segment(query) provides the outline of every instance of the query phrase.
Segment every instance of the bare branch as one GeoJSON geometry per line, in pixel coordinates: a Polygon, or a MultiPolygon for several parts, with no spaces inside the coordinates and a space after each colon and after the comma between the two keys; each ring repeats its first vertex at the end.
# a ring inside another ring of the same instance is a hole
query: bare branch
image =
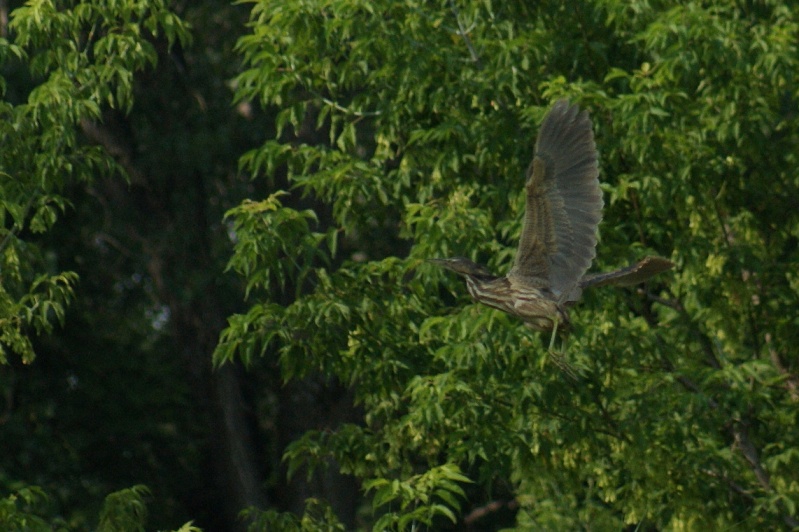
{"type": "Polygon", "coordinates": [[[7,31],[8,23],[8,0],[0,0],[0,38],[7,38],[8,34],[8,29],[7,31]]]}
{"type": "Polygon", "coordinates": [[[321,100],[321,101],[330,106],[343,113],[354,116],[359,117],[381,116],[381,111],[355,111],[347,108],[330,99],[317,95],[321,100]]]}
{"type": "Polygon", "coordinates": [[[730,479],[725,475],[720,474],[714,471],[705,469],[706,470],[702,470],[703,473],[711,477],[721,480],[730,487],[733,491],[737,493],[741,496],[751,501],[754,500],[754,496],[747,490],[735,482],[730,479]]]}
{"type": "Polygon", "coordinates": [[[505,508],[509,510],[515,510],[518,506],[518,502],[515,498],[508,501],[492,501],[485,505],[474,509],[468,515],[464,517],[463,522],[465,525],[470,526],[474,525],[477,521],[489,514],[505,508]]]}
{"type": "Polygon", "coordinates": [[[134,163],[134,156],[132,143],[121,134],[113,128],[106,124],[85,119],[81,119],[80,124],[82,132],[90,142],[100,145],[111,155],[118,164],[124,168],[132,182],[137,183],[142,183],[146,181],[134,163]]]}
{"type": "MultiPolygon", "coordinates": [[[[770,492],[774,491],[771,485],[768,474],[763,468],[759,458],[757,450],[749,438],[747,428],[744,423],[734,423],[731,429],[736,445],[749,464],[758,481],[765,491],[770,492]]],[[[782,501],[778,501],[778,506],[783,515],[783,521],[792,528],[799,527],[799,521],[790,514],[782,501]]]]}
{"type": "Polygon", "coordinates": [[[774,347],[771,333],[766,333],[765,340],[768,350],[770,359],[773,364],[781,375],[786,376],[786,385],[790,393],[791,399],[795,401],[799,401],[799,380],[796,376],[792,375],[784,365],[780,356],[774,347]]]}
{"type": "MultiPolygon", "coordinates": [[[[759,457],[757,449],[749,437],[745,422],[731,418],[729,425],[735,446],[741,453],[749,465],[762,488],[767,492],[774,493],[768,474],[763,467],[759,457]]],[[[680,375],[675,379],[687,390],[706,398],[710,407],[715,410],[719,409],[719,403],[706,395],[697,384],[687,377],[680,375]]],[[[784,522],[792,528],[799,527],[799,520],[793,517],[783,503],[779,500],[778,505],[784,522]]],[[[710,339],[700,331],[696,331],[701,343],[706,351],[710,348],[711,354],[707,357],[712,361],[719,363],[712,352],[712,345],[710,339]]],[[[725,477],[725,482],[735,491],[740,494],[751,498],[750,494],[740,486],[725,477]]],[[[667,371],[676,372],[676,368],[668,358],[662,357],[667,371]]],[[[767,335],[766,342],[770,343],[770,336],[767,335]]],[[[718,476],[716,473],[711,476],[718,476]]],[[[711,364],[718,368],[715,364],[711,364]]]]}
{"type": "MultiPolygon", "coordinates": [[[[767,492],[774,493],[768,474],[763,467],[760,461],[757,449],[751,441],[745,423],[731,419],[730,429],[736,447],[746,460],[762,488],[767,492]]],[[[799,527],[799,520],[791,516],[784,504],[780,500],[778,504],[784,522],[791,527],[799,527]]],[[[699,386],[690,379],[684,376],[680,376],[676,378],[687,390],[705,396],[699,386]]],[[[741,487],[729,480],[724,480],[737,492],[741,494],[748,494],[741,487]]],[[[719,405],[716,401],[708,397],[708,404],[714,409],[718,409],[719,405]]],[[[673,365],[670,369],[674,370],[673,365]]]]}
{"type": "Polygon", "coordinates": [[[679,300],[675,298],[671,299],[662,298],[647,290],[645,294],[648,300],[655,302],[679,312],[683,312],[684,310],[679,300]]]}
{"type": "Polygon", "coordinates": [[[482,68],[481,60],[468,34],[468,31],[464,27],[456,5],[455,4],[454,0],[450,0],[450,6],[458,25],[458,29],[457,33],[464,41],[471,56],[472,61],[476,64],[478,68],[482,68]]]}

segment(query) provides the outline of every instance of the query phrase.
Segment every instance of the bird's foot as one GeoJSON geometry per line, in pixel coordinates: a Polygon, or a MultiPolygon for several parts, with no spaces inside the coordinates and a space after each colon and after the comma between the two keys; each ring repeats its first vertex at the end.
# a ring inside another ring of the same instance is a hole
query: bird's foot
{"type": "Polygon", "coordinates": [[[555,345],[560,317],[556,316],[554,321],[552,334],[547,352],[550,360],[568,377],[574,381],[578,380],[577,374],[575,370],[568,362],[565,356],[564,343],[565,345],[565,339],[562,341],[560,350],[555,349],[555,345]]]}
{"type": "Polygon", "coordinates": [[[566,357],[557,351],[549,350],[548,353],[549,360],[559,368],[563,374],[571,380],[575,382],[579,380],[577,372],[573,366],[567,361],[566,357]]]}

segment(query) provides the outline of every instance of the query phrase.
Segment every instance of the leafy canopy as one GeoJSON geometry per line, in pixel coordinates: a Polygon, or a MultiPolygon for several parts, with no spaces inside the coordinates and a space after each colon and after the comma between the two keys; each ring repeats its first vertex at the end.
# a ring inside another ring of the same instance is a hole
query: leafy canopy
{"type": "MultiPolygon", "coordinates": [[[[31,336],[51,332],[55,324],[63,321],[79,277],[73,272],[61,271],[58,254],[41,243],[39,236],[49,230],[71,206],[65,197],[67,188],[74,184],[121,173],[112,155],[87,142],[84,130],[100,120],[103,109],[131,110],[134,93],[133,74],[156,64],[155,40],[162,37],[169,46],[177,42],[188,43],[188,27],[161,0],[135,1],[104,0],[89,2],[33,0],[11,12],[6,38],[0,38],[0,230],[0,365],[13,365],[15,356],[26,365],[35,359],[31,336]]],[[[29,478],[15,478],[12,466],[0,476],[4,488],[15,487],[0,500],[0,530],[64,530],[80,526],[81,509],[72,509],[69,523],[62,517],[45,518],[57,512],[54,498],[38,487],[20,484],[37,478],[45,482],[50,481],[41,469],[31,469],[29,478]]],[[[100,530],[144,530],[147,513],[144,502],[149,492],[142,485],[108,494],[96,527],[100,530]]],[[[14,387],[13,370],[3,371],[4,425],[5,436],[19,435],[15,417],[29,413],[23,424],[38,425],[49,435],[65,433],[53,429],[54,410],[37,419],[36,405],[14,405],[19,389],[14,387]]],[[[35,438],[23,442],[15,441],[4,449],[9,465],[25,453],[14,456],[16,449],[36,444],[35,438]]],[[[59,449],[62,454],[78,453],[68,435],[48,449],[59,449]]],[[[42,404],[58,396],[47,388],[42,404]]],[[[75,456],[59,457],[53,464],[75,460],[75,456]]],[[[31,460],[47,450],[38,449],[26,459],[31,460]]],[[[181,530],[195,530],[189,522],[181,530]]],[[[93,480],[80,479],[87,487],[93,480]]],[[[68,487],[57,495],[64,498],[68,487]]]]}
{"type": "Polygon", "coordinates": [[[363,422],[306,434],[285,452],[292,472],[306,466],[309,475],[332,456],[342,471],[361,479],[376,511],[374,526],[399,529],[457,519],[462,509],[487,503],[495,490],[510,490],[518,506],[517,525],[566,529],[646,523],[657,528],[795,525],[799,500],[796,391],[797,295],[795,270],[799,215],[793,203],[797,190],[797,12],[780,3],[587,1],[574,3],[326,1],[283,2],[252,0],[251,32],[238,42],[246,67],[237,80],[237,97],[277,109],[278,136],[242,157],[242,169],[291,189],[230,211],[239,244],[229,266],[246,277],[252,303],[248,312],[233,316],[216,353],[216,362],[277,356],[286,380],[321,374],[351,386],[363,422]],[[594,121],[607,204],[598,253],[599,267],[621,266],[649,252],[669,256],[679,267],[640,290],[603,290],[588,294],[578,308],[562,364],[552,364],[537,337],[503,314],[470,302],[459,280],[424,263],[425,258],[462,253],[501,273],[509,269],[520,228],[523,176],[539,122],[552,101],[563,96],[588,108],[594,121]],[[321,202],[324,216],[294,208],[299,196],[321,202]]]}
{"type": "Polygon", "coordinates": [[[167,8],[164,0],[118,2],[114,1],[80,2],[41,0],[27,4],[13,11],[9,28],[14,40],[0,39],[0,65],[20,78],[30,80],[28,93],[6,94],[8,83],[0,76],[0,136],[3,148],[0,152],[0,274],[0,363],[7,363],[9,351],[19,356],[28,364],[35,358],[28,332],[50,332],[54,320],[63,321],[65,309],[72,296],[77,277],[73,272],[57,272],[58,266],[25,240],[30,235],[47,231],[69,205],[60,192],[71,182],[91,179],[120,172],[114,159],[99,147],[87,144],[81,138],[81,126],[100,119],[103,105],[128,111],[133,103],[133,73],[155,63],[156,51],[149,37],[163,33],[169,42],[188,41],[188,28],[167,8]]]}

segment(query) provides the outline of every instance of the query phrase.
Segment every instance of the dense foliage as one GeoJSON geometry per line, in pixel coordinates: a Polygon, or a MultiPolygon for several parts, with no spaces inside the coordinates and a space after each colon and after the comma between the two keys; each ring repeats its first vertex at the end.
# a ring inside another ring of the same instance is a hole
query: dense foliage
{"type": "MultiPolygon", "coordinates": [[[[151,385],[172,368],[161,362],[159,377],[131,357],[129,342],[102,326],[107,316],[97,315],[85,322],[65,309],[80,291],[84,294],[96,282],[91,277],[80,285],[77,272],[63,269],[69,253],[80,256],[83,251],[69,248],[78,238],[58,232],[57,220],[87,209],[96,218],[96,205],[73,203],[74,191],[103,178],[124,180],[121,164],[108,151],[86,140],[86,129],[103,120],[103,110],[130,111],[134,103],[134,76],[157,63],[156,39],[167,45],[190,42],[187,26],[162,1],[84,3],[41,1],[15,8],[0,38],[0,146],[0,216],[3,222],[0,244],[0,363],[2,458],[0,469],[0,527],[4,530],[47,530],[60,529],[143,530],[151,500],[146,487],[135,486],[109,494],[109,487],[119,486],[119,478],[108,482],[118,464],[108,457],[134,438],[146,438],[157,445],[152,424],[132,422],[124,417],[142,404],[174,407],[182,387],[180,382],[165,382],[172,398],[168,399],[151,385]],[[136,381],[126,384],[128,398],[110,405],[107,398],[121,376],[134,369],[136,381]],[[41,351],[65,355],[59,360],[35,360],[36,373],[27,367],[41,351]],[[35,337],[52,332],[58,323],[71,327],[68,335],[59,330],[60,341],[35,337]],[[80,357],[67,337],[77,338],[83,349],[80,357]],[[47,240],[55,225],[56,240],[47,240]]],[[[137,459],[148,453],[136,450],[137,459]]],[[[139,325],[127,322],[128,330],[139,325]]]]}
{"type": "Polygon", "coordinates": [[[331,455],[342,470],[361,479],[379,517],[375,529],[437,523],[436,515],[457,522],[459,511],[490,502],[495,492],[514,499],[518,525],[565,529],[642,525],[661,527],[794,526],[798,497],[795,381],[797,217],[793,196],[797,185],[796,14],[780,4],[684,3],[657,6],[609,1],[575,5],[510,3],[283,2],[254,2],[252,31],[239,45],[248,67],[239,77],[238,98],[280,108],[276,121],[283,135],[244,155],[244,169],[269,176],[285,168],[293,194],[313,196],[329,203],[332,223],[317,225],[313,214],[282,206],[279,195],[232,210],[239,244],[230,266],[246,276],[258,300],[246,314],[234,317],[216,354],[221,359],[278,353],[284,378],[295,379],[316,371],[352,386],[364,422],[305,435],[286,452],[291,469],[318,467],[331,455]],[[616,267],[652,251],[675,260],[678,270],[637,291],[598,291],[585,297],[563,355],[576,376],[549,361],[540,341],[515,320],[469,302],[460,281],[425,265],[424,258],[455,254],[483,260],[498,273],[508,270],[520,228],[522,176],[541,117],[553,100],[564,97],[588,107],[594,119],[607,204],[597,265],[616,267]],[[326,132],[326,140],[302,136],[310,127],[326,132]],[[300,287],[284,305],[281,293],[287,286],[300,287]]]}
{"type": "MultiPolygon", "coordinates": [[[[188,39],[186,29],[162,2],[82,3],[64,11],[56,2],[32,2],[16,11],[9,27],[16,37],[14,42],[0,41],[0,60],[15,58],[27,68],[15,70],[14,75],[30,79],[29,85],[15,84],[14,90],[29,91],[25,102],[18,105],[0,101],[0,134],[4,140],[0,157],[1,217],[5,228],[2,243],[2,283],[0,287],[0,362],[6,362],[9,350],[28,363],[35,357],[25,331],[50,332],[53,318],[63,319],[65,304],[69,301],[76,278],[69,272],[50,273],[52,266],[31,247],[25,245],[20,235],[47,231],[68,204],[60,192],[69,183],[109,174],[117,168],[113,159],[97,147],[80,143],[78,138],[80,121],[100,119],[102,105],[129,110],[132,102],[131,74],[156,61],[154,46],[140,34],[146,29],[153,33],[164,32],[169,40],[188,39]]],[[[0,77],[0,91],[7,91],[7,82],[0,77]]]]}
{"type": "MultiPolygon", "coordinates": [[[[0,245],[0,368],[35,359],[30,337],[68,316],[77,276],[61,268],[59,241],[39,238],[65,212],[85,212],[75,188],[125,173],[177,212],[206,214],[230,203],[238,203],[199,236],[184,215],[139,221],[133,238],[149,255],[123,283],[124,267],[114,264],[120,320],[86,306],[79,321],[97,326],[52,339],[47,351],[62,354],[81,342],[107,355],[87,357],[129,394],[99,420],[127,442],[136,427],[146,427],[140,441],[119,451],[137,457],[148,483],[164,470],[162,443],[179,462],[201,469],[189,422],[174,422],[196,381],[182,376],[172,352],[206,329],[216,334],[215,310],[234,308],[213,355],[221,373],[242,361],[254,386],[236,398],[252,404],[272,495],[288,485],[272,454],[284,457],[288,475],[312,485],[303,516],[277,496],[246,511],[251,528],[264,529],[578,529],[796,528],[799,524],[798,336],[799,174],[798,12],[782,2],[493,2],[349,0],[246,1],[250,24],[225,28],[240,39],[230,57],[209,43],[187,53],[226,65],[242,63],[233,79],[202,78],[215,87],[231,87],[238,115],[251,118],[261,105],[272,133],[247,125],[262,144],[230,142],[240,123],[210,111],[200,92],[186,91],[201,110],[180,122],[176,104],[151,99],[155,84],[139,75],[177,43],[189,45],[189,28],[162,1],[35,2],[14,10],[8,39],[0,39],[0,140],[0,194],[4,232],[0,245]],[[522,323],[470,300],[461,280],[425,262],[427,258],[464,254],[502,275],[511,265],[521,226],[523,178],[541,118],[560,97],[587,108],[593,120],[606,204],[595,271],[622,266],[650,253],[669,257],[677,268],[635,289],[599,289],[587,293],[572,314],[574,326],[557,357],[522,323]],[[109,122],[109,109],[133,114],[136,161],[94,136],[87,124],[109,122]],[[342,506],[324,486],[332,469],[356,480],[361,496],[342,506]],[[210,179],[231,170],[204,164],[219,145],[253,184],[210,179]],[[313,403],[319,414],[297,438],[279,412],[313,403]],[[241,275],[244,289],[223,283],[215,263],[228,260],[229,273],[241,275]],[[173,188],[157,169],[168,160],[169,172],[193,176],[173,188]],[[155,407],[169,422],[132,421],[155,407]],[[232,187],[242,185],[251,199],[232,202],[232,187]],[[177,256],[163,250],[185,249],[174,268],[157,269],[177,256]],[[166,136],[155,125],[164,115],[172,119],[166,136]],[[151,286],[140,294],[124,283],[151,286]]],[[[167,481],[148,492],[135,471],[91,486],[132,485],[78,509],[64,509],[65,491],[51,496],[32,484],[56,485],[62,474],[41,468],[27,479],[20,472],[38,456],[31,446],[5,444],[0,471],[0,523],[11,527],[98,527],[108,530],[144,529],[151,499],[172,501],[182,489],[167,481]]],[[[56,434],[75,455],[90,451],[97,427],[66,430],[42,422],[36,442],[56,434]]],[[[6,404],[0,428],[20,442],[31,436],[12,401],[14,373],[0,373],[6,404]]],[[[188,12],[205,30],[221,23],[211,7],[188,12]]],[[[28,418],[64,416],[55,399],[28,418]]],[[[97,300],[102,290],[85,277],[104,273],[89,268],[80,275],[97,300]]],[[[44,395],[57,374],[43,377],[29,388],[44,395]]],[[[133,210],[111,209],[105,215],[130,224],[133,210]]],[[[103,477],[98,468],[69,475],[103,477]]],[[[190,356],[211,358],[199,343],[190,356]]],[[[213,439],[211,427],[195,438],[213,439]]]]}

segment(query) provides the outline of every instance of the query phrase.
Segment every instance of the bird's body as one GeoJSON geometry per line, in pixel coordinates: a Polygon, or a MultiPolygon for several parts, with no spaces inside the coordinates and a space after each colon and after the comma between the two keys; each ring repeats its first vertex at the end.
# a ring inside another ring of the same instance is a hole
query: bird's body
{"type": "Polygon", "coordinates": [[[528,327],[538,331],[548,331],[553,329],[555,317],[560,325],[568,326],[569,318],[565,306],[559,305],[552,295],[531,286],[516,282],[507,277],[501,277],[485,286],[473,286],[469,282],[469,291],[474,299],[492,307],[521,318],[528,327]],[[508,297],[495,297],[496,290],[501,290],[507,293],[508,297]]]}
{"type": "Polygon", "coordinates": [[[560,100],[546,117],[540,130],[533,159],[527,171],[525,217],[517,254],[512,268],[504,278],[494,275],[486,268],[463,257],[430,260],[463,276],[466,280],[469,293],[477,301],[522,319],[527,326],[540,331],[548,331],[569,323],[568,308],[580,298],[583,288],[612,284],[635,284],[674,266],[668,259],[648,257],[632,266],[611,272],[585,275],[596,255],[597,231],[602,214],[603,202],[599,186],[597,156],[590,119],[586,113],[560,100]]]}
{"type": "Polygon", "coordinates": [[[466,277],[467,288],[471,296],[477,301],[520,318],[530,327],[536,330],[543,331],[551,330],[553,326],[553,318],[557,316],[561,324],[568,325],[568,313],[558,305],[552,295],[544,287],[539,288],[529,283],[525,283],[506,276],[487,280],[466,277]]]}

